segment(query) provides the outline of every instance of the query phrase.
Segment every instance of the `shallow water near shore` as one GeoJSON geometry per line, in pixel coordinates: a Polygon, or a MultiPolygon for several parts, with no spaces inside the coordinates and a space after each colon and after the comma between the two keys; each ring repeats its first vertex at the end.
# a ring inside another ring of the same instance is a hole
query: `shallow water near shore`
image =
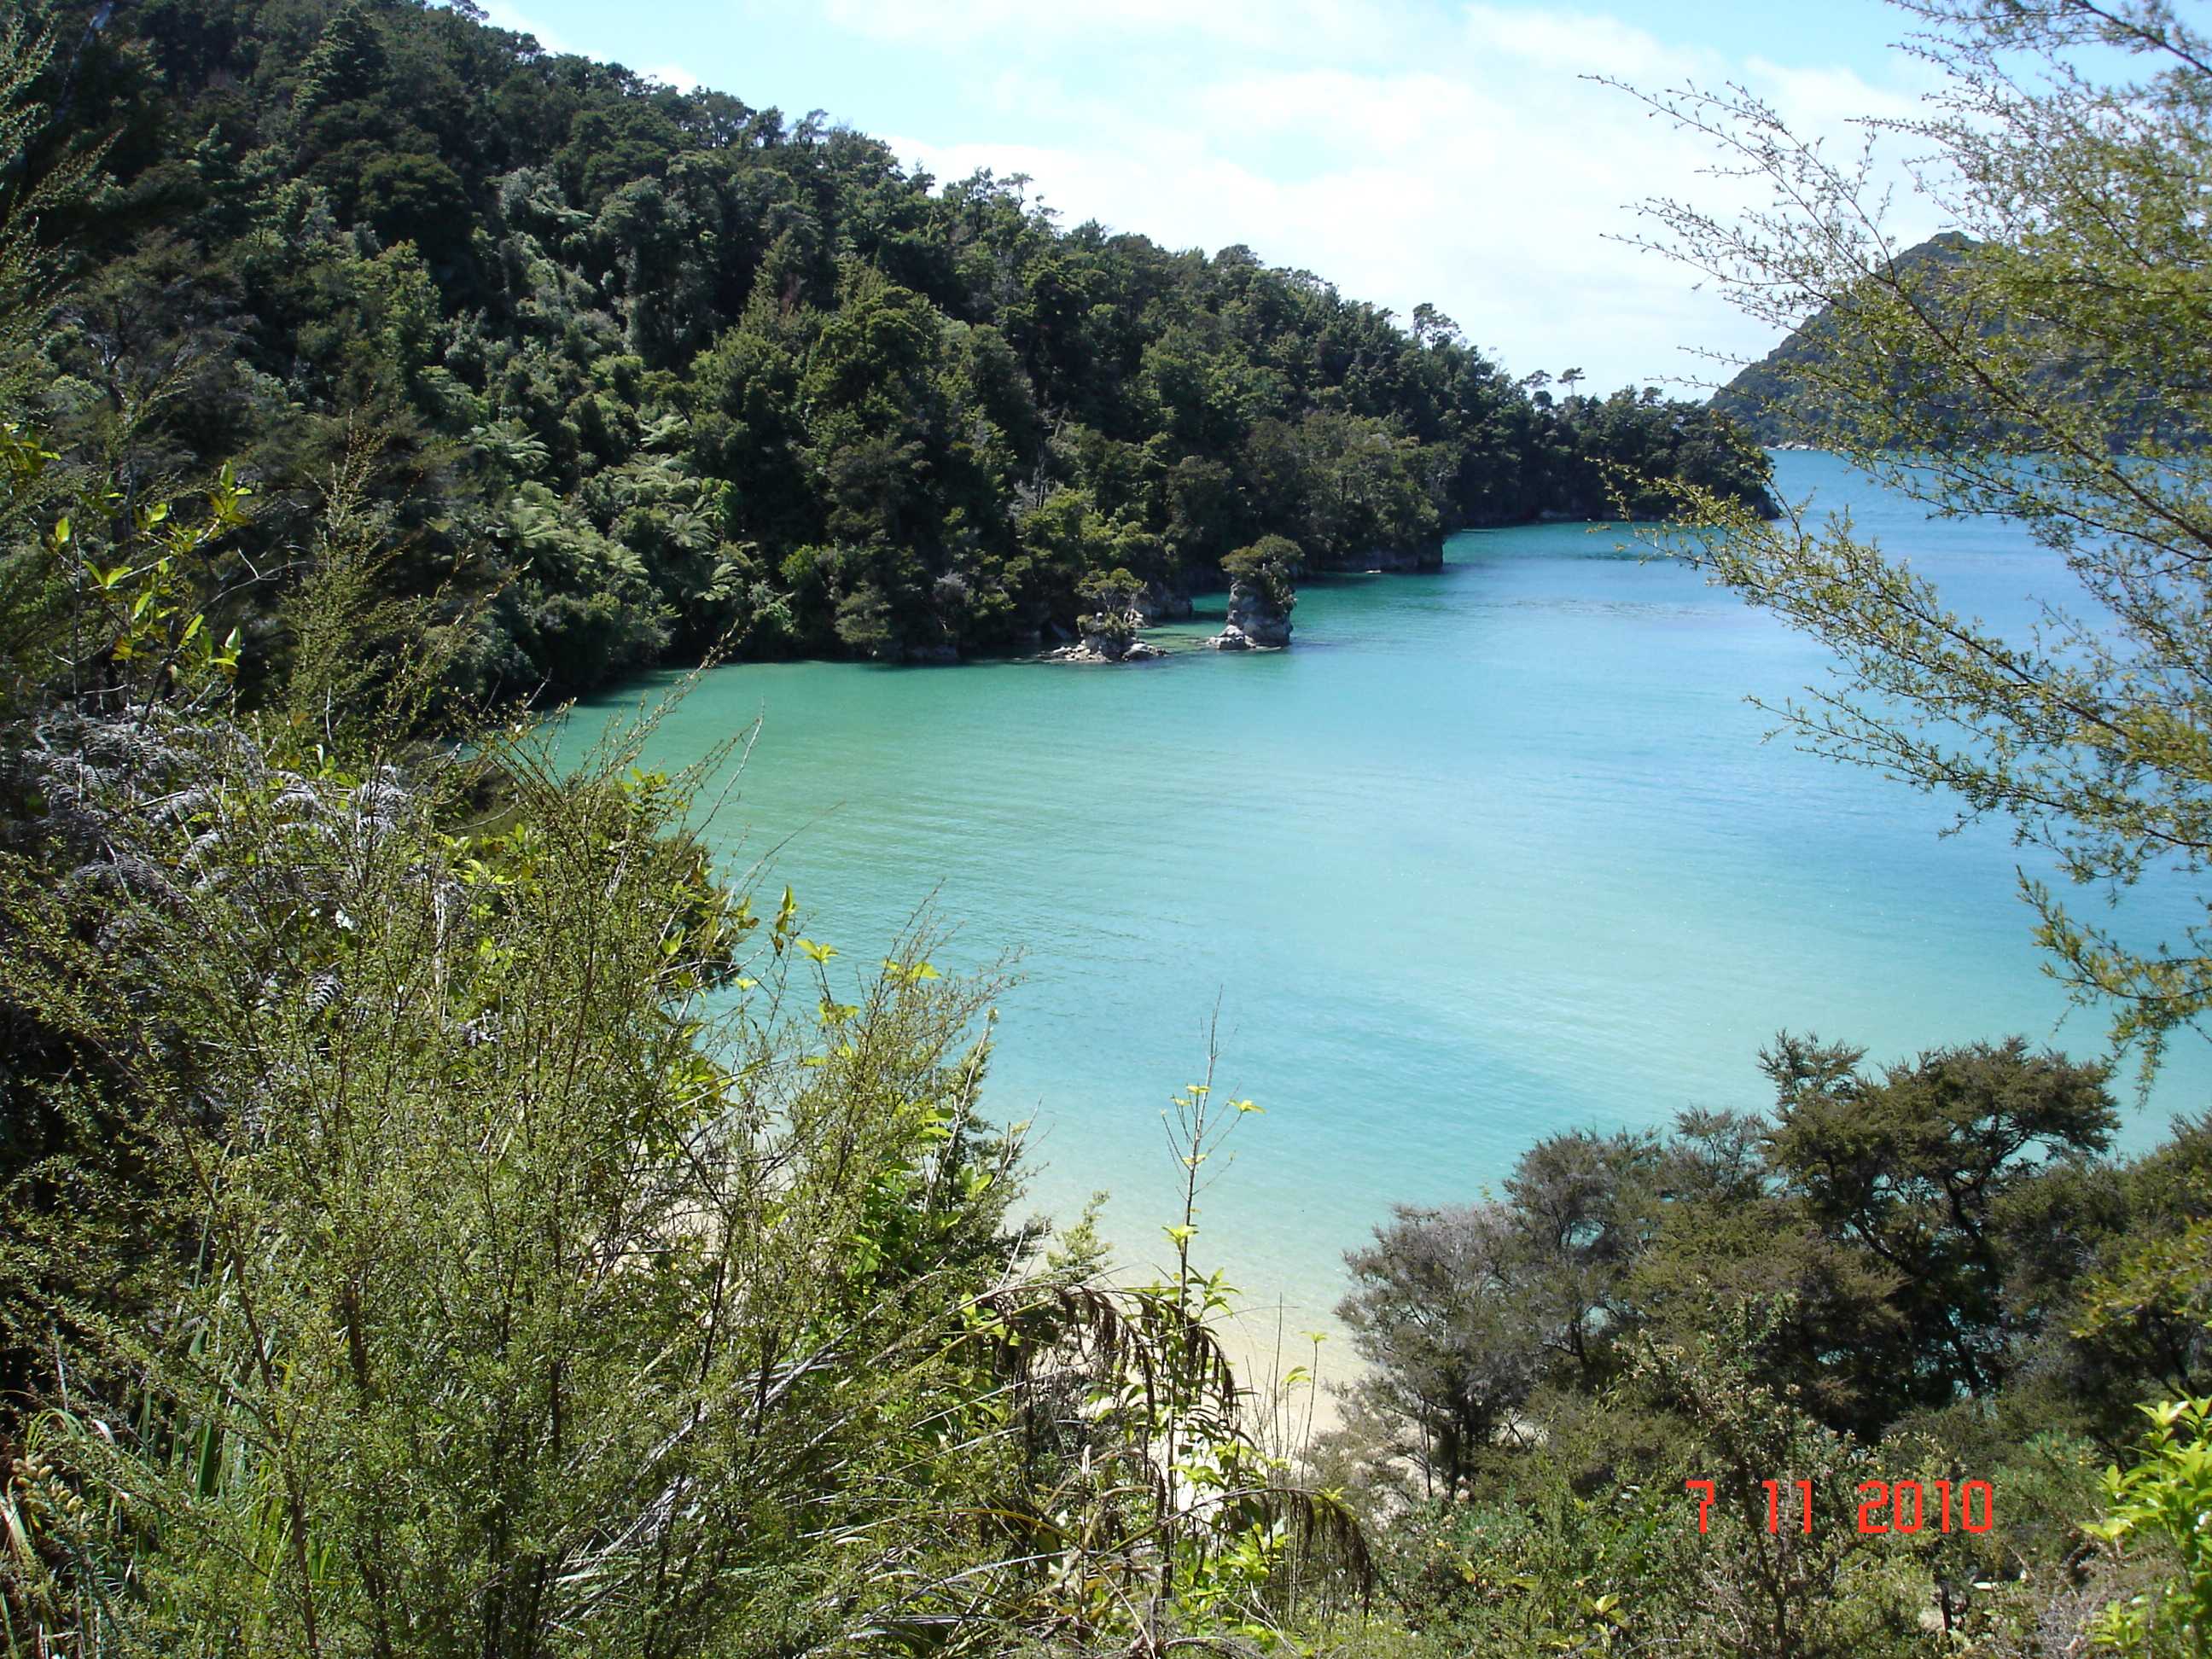
{"type": "MultiPolygon", "coordinates": [[[[733,665],[709,672],[655,732],[646,763],[676,769],[761,716],[760,741],[709,836],[733,872],[768,859],[764,887],[796,889],[811,934],[869,964],[926,902],[958,933],[934,957],[947,970],[1021,951],[1022,981],[1007,994],[986,1099],[994,1117],[1032,1120],[1031,1205],[1065,1220],[1103,1188],[1108,1237],[1139,1265],[1161,1257],[1180,1175],[1160,1126],[1168,1096],[1202,1073],[1209,1017],[1218,1004],[1222,1090],[1256,1099],[1203,1201],[1198,1250],[1292,1333],[1321,1324],[1342,1289],[1341,1257],[1397,1204],[1476,1199],[1534,1139],[1570,1127],[1660,1126],[1685,1107],[1764,1107],[1756,1052],[1782,1028],[1866,1045],[1875,1060],[2014,1031],[2084,1055],[2101,1051],[2104,1026],[2041,974],[2015,872],[2044,869],[1994,823],[1944,838],[1948,805],[1761,738],[1774,722],[1745,697],[1783,698],[1823,676],[1821,651],[1677,564],[1645,558],[1620,530],[1549,525],[1457,536],[1440,574],[1339,578],[1302,588],[1292,649],[1109,667],[1000,662],[926,669],[818,663],[733,665]]],[[[1942,583],[1954,608],[1999,623],[2027,619],[2031,592],[2056,592],[2057,560],[2009,526],[1940,522],[1825,454],[1778,455],[1779,490],[1839,507],[1942,583]]],[[[2133,1146],[2205,1103],[2212,1063],[2185,1039],[2145,1106],[2118,1080],[2133,1146]]],[[[2183,888],[2149,882],[2128,906],[2148,939],[2178,937],[2190,914],[2183,888]]],[[[558,739],[571,752],[672,674],[582,706],[558,739]]]]}

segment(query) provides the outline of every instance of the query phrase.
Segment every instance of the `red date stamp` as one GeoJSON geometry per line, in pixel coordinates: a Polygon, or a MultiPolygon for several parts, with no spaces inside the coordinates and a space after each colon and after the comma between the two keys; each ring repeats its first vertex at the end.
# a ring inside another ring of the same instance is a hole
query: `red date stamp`
{"type": "MultiPolygon", "coordinates": [[[[1979,1535],[1994,1526],[1994,1492],[1990,1482],[1976,1480],[1954,1486],[1951,1481],[1868,1480],[1857,1486],[1857,1532],[1867,1534],[1962,1531],[1979,1535]]],[[[1765,1497],[1765,1531],[1776,1534],[1787,1529],[1810,1535],[1814,1528],[1814,1484],[1808,1480],[1785,1483],[1771,1480],[1759,1483],[1765,1497]]],[[[1698,1523],[1699,1533],[1707,1533],[1717,1484],[1712,1480],[1686,1480],[1686,1491],[1698,1495],[1698,1523]]]]}

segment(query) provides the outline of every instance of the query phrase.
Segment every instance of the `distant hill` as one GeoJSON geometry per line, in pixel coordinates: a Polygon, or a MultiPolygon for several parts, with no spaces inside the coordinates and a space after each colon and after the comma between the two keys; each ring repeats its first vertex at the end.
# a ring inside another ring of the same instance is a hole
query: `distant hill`
{"type": "MultiPolygon", "coordinates": [[[[2001,332],[2030,349],[2031,359],[2021,384],[2031,389],[2047,411],[2087,414],[2093,431],[2116,453],[2136,448],[2154,438],[2162,444],[2191,446],[2206,442],[2204,433],[2179,422],[2171,405],[2157,398],[2138,398],[2136,415],[2118,395],[2126,376],[2115,377],[2100,343],[2066,340],[2041,330],[1994,289],[1977,295],[1965,267],[1982,244],[1953,231],[1929,240],[1899,255],[1893,268],[1899,277],[1913,283],[1921,301],[1958,325],[1973,306],[1976,329],[1993,343],[2001,332]]],[[[1832,392],[1819,384],[1818,370],[1835,359],[1840,326],[1833,307],[1817,313],[1759,362],[1747,366],[1710,400],[1712,411],[1732,417],[1764,446],[1825,445],[1850,432],[1860,410],[1833,406],[1832,392]]],[[[1996,443],[2033,453],[2050,447],[2051,431],[2033,421],[2024,424],[1978,402],[1952,377],[1928,378],[1928,365],[1899,359],[1892,362],[1881,410],[1867,410],[1871,426],[1887,434],[1906,430],[1936,447],[1996,443]]]]}
{"type": "MultiPolygon", "coordinates": [[[[1833,307],[1824,308],[1759,362],[1747,365],[1711,398],[1710,407],[1738,421],[1763,445],[1772,447],[1814,441],[1837,427],[1836,415],[1820,388],[1808,382],[1802,370],[1833,352],[1837,325],[1833,307]]],[[[1955,232],[1942,234],[1905,252],[1895,262],[1900,270],[1930,266],[1957,267],[1974,245],[1972,240],[1955,232]]]]}

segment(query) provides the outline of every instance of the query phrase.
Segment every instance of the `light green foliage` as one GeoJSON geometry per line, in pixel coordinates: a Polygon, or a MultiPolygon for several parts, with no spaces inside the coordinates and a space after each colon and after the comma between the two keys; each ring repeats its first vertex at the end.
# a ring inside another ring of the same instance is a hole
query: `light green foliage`
{"type": "Polygon", "coordinates": [[[270,769],[235,744],[197,756],[191,807],[139,842],[140,865],[231,875],[125,897],[107,923],[132,941],[122,958],[78,941],[70,898],[12,885],[9,1002],[46,1010],[51,1036],[99,1057],[136,1154],[126,1171],[82,1144],[29,1178],[131,1191],[143,1257],[121,1306],[109,1297],[83,1215],[26,1212],[3,1263],[23,1320],[71,1334],[46,1385],[46,1466],[82,1504],[46,1514],[20,1603],[50,1636],[115,1652],[591,1651],[690,1652],[753,1628],[849,1628],[916,1558],[915,1541],[988,1450],[961,1446],[988,1361],[968,1316],[1014,1261],[997,1224],[1012,1192],[1005,1152],[973,1120],[983,1054],[964,1036],[990,988],[945,981],[911,952],[847,993],[821,948],[798,950],[788,910],[771,926],[707,878],[699,854],[666,836],[681,797],[658,778],[562,786],[516,766],[515,827],[488,838],[444,833],[437,775],[270,769]],[[720,1016],[702,1000],[743,970],[755,988],[720,1016]]]}
{"type": "MultiPolygon", "coordinates": [[[[1958,611],[1937,586],[1840,519],[1795,511],[1770,526],[1703,490],[1686,492],[1683,515],[1726,532],[1675,544],[1730,586],[1835,648],[1839,678],[1779,712],[1808,746],[1954,796],[1963,817],[1996,816],[2054,854],[2066,879],[2101,897],[2158,868],[2201,877],[2212,770],[2212,714],[2200,670],[2212,647],[2203,592],[2212,521],[2203,291],[2209,231],[2199,207],[2212,167],[2212,77],[2207,38],[2185,14],[2155,0],[1990,6],[1976,0],[1905,0],[1941,81],[1921,114],[1869,127],[1914,156],[1933,211],[1965,234],[1938,259],[1902,246],[1890,231],[1872,159],[1842,160],[1791,133],[1773,109],[1744,94],[1690,92],[1649,97],[1655,108],[1704,135],[1771,198],[1759,211],[1724,217],[1691,203],[1654,203],[1666,246],[1761,321],[1789,325],[1820,312],[1823,349],[1792,362],[1815,438],[1944,514],[2000,516],[2026,525],[2064,561],[2036,632],[2005,636],[1958,611]]],[[[2212,1006],[2212,945],[2202,921],[2160,944],[2124,934],[2041,882],[2023,881],[2052,970],[2085,1000],[2113,1010],[2113,1036],[2154,1064],[2166,1037],[2212,1006]]]]}
{"type": "Polygon", "coordinates": [[[1714,1480],[1716,1499],[1695,1566],[1699,1607],[1679,1613],[1706,1650],[1744,1655],[1840,1656],[1913,1650],[1923,1581],[1882,1582],[1881,1557],[1926,1547],[1934,1539],[1877,1538],[1857,1531],[1856,1491],[1863,1480],[1911,1480],[1928,1475],[1908,1447],[1893,1440],[1881,1455],[1814,1419],[1785,1393],[1761,1382],[1758,1370],[1765,1310],[1743,1304],[1716,1308],[1706,1330],[1690,1346],[1651,1345],[1641,1351],[1630,1373],[1632,1391],[1680,1420],[1686,1435],[1668,1486],[1676,1492],[1691,1476],[1714,1480]],[[1779,1530],[1768,1532],[1768,1480],[1781,1485],[1779,1530]],[[1801,1480],[1813,1483],[1814,1530],[1802,1533],[1801,1480]]]}
{"type": "MultiPolygon", "coordinates": [[[[1111,622],[1116,612],[1127,612],[1147,580],[1165,574],[1165,556],[1158,537],[1125,519],[1109,517],[1079,489],[1062,489],[1019,520],[1019,533],[1036,580],[1071,588],[1083,615],[1111,622]]],[[[1086,627],[1085,632],[1107,631],[1086,627]]]]}
{"type": "Polygon", "coordinates": [[[2123,1247],[2106,1252],[2099,1269],[2082,1286],[2072,1334],[2083,1348],[2154,1378],[2163,1389],[2186,1389],[2205,1374],[2204,1359],[2212,1329],[2212,1221],[2201,1179],[2188,1182],[2161,1218],[2165,1225],[2130,1237],[2123,1247]]]}
{"type": "Polygon", "coordinates": [[[1195,1265],[1200,1194],[1225,1166],[1228,1140],[1239,1121],[1261,1109],[1252,1101],[1216,1098],[1211,1063],[1204,1079],[1184,1086],[1163,1114],[1183,1183],[1177,1218],[1162,1227],[1172,1259],[1152,1281],[1065,1298],[1017,1328],[1020,1389],[1031,1421],[1024,1489],[1006,1515],[1036,1560],[1020,1596],[1084,1650],[1163,1651],[1182,1644],[1275,1650],[1303,1632],[1318,1637],[1360,1624],[1355,1607],[1372,1587],[1364,1536],[1338,1496],[1300,1484],[1287,1450],[1266,1444],[1222,1345],[1220,1328],[1238,1301],[1224,1273],[1195,1265]]]}
{"type": "MultiPolygon", "coordinates": [[[[12,1645],[105,1655],[999,1650],[1025,1635],[1150,1640],[1184,1632],[1276,1645],[1287,1622],[1323,1620],[1363,1579],[1358,1532],[1258,1444],[1212,1326],[1234,1292],[1190,1265],[1198,1170],[1220,1146],[1208,1088],[1184,1092],[1189,1176],[1173,1281],[1109,1291],[1083,1230],[1045,1267],[1005,1221],[1018,1191],[1014,1141],[976,1117],[994,983],[942,974],[918,936],[858,975],[784,893],[771,914],[720,883],[685,826],[698,782],[635,771],[634,731],[572,776],[554,775],[521,732],[483,731],[464,758],[410,740],[447,647],[410,606],[382,599],[343,480],[283,614],[287,643],[249,699],[175,573],[244,523],[244,494],[225,477],[204,510],[52,520],[35,547],[78,605],[72,648],[17,684],[0,755],[0,1015],[11,1042],[0,1176],[0,1443],[20,1457],[0,1487],[0,1617],[12,1645]],[[149,550],[136,565],[103,562],[124,537],[149,550]]],[[[32,482],[53,459],[25,438],[5,453],[32,482]]]]}
{"type": "Polygon", "coordinates": [[[51,477],[58,457],[22,426],[0,427],[0,521],[19,535],[0,554],[0,715],[21,714],[50,694],[66,695],[82,708],[111,713],[223,697],[240,668],[241,630],[235,622],[207,608],[208,573],[226,562],[235,532],[247,524],[251,491],[225,467],[213,484],[190,500],[130,498],[117,483],[51,477]],[[40,524],[41,510],[63,509],[40,524]]]}
{"type": "MultiPolygon", "coordinates": [[[[1910,1656],[1944,1650],[1920,1628],[1919,1613],[1930,1599],[1926,1541],[1859,1534],[1854,1487],[1868,1475],[1908,1476],[1918,1471],[1900,1447],[1879,1452],[1821,1425],[1759,1376],[1760,1324],[1776,1310],[1715,1305],[1706,1328],[1686,1345],[1642,1343],[1615,1390],[1545,1417],[1538,1439],[1454,1503],[1415,1504],[1382,1534],[1383,1565],[1405,1618],[1438,1653],[1647,1654],[1910,1656]],[[1815,1530],[1802,1533],[1800,1480],[1814,1483],[1815,1530]],[[1766,1480],[1779,1482],[1783,1528],[1769,1532],[1766,1480]],[[1711,1482],[1711,1506],[1684,1481],[1711,1482]]],[[[1952,1626],[1963,1637],[1970,1627],[1961,1594],[1952,1626]]]]}
{"type": "MultiPolygon", "coordinates": [[[[1217,572],[1288,610],[1297,572],[1420,550],[1459,525],[1662,505],[1670,479],[1741,532],[1735,574],[1755,596],[1919,649],[1952,680],[1870,679],[1974,719],[1984,751],[1892,749],[1984,805],[2014,807],[2047,785],[2075,873],[2125,879],[2190,824],[2194,714],[2151,609],[2128,611],[2140,657],[1995,657],[1881,561],[1756,522],[1764,466],[1729,424],[1648,395],[1581,396],[1579,370],[1510,384],[1430,307],[1408,333],[1307,277],[1053,223],[1015,182],[922,180],[862,137],[514,47],[463,9],[251,0],[119,9],[75,64],[74,125],[119,134],[116,179],[90,216],[109,256],[47,317],[33,216],[70,205],[87,149],[33,106],[51,55],[33,29],[0,34],[0,368],[38,388],[0,454],[0,1626],[11,1653],[372,1656],[1123,1653],[2013,1655],[2064,1647],[2105,1605],[2122,1641],[2201,1647],[2206,1131],[2117,1165],[2102,1068],[1985,1043],[1870,1073],[1856,1050],[1785,1040],[1767,1057],[1771,1114],[1690,1113],[1668,1134],[1561,1134],[1529,1151],[1494,1200],[1401,1216],[1357,1260],[1346,1316],[1364,1358],[1337,1436],[1266,1432],[1222,1339],[1237,1302],[1201,1201],[1251,1103],[1191,1083],[1164,1113],[1183,1187],[1155,1276],[1117,1284],[1087,1218],[1049,1249],[1014,1214],[1018,1136],[978,1116],[997,981],[940,972],[928,933],[866,951],[721,883],[694,836],[702,778],[638,771],[633,732],[568,777],[482,710],[499,695],[592,684],[674,649],[937,653],[1099,623],[1217,572]],[[1850,1501],[1867,1477],[1997,1480],[2001,1519],[1987,1535],[1860,1535],[1850,1501]],[[2111,1559],[2072,1578],[2091,1454],[2125,1402],[2166,1391],[2149,1455],[2109,1478],[2111,1559]],[[1815,1536],[1764,1529],[1765,1480],[1816,1483],[1815,1536]],[[1685,1479],[1716,1482],[1715,1530],[1698,1535],[1685,1479]]],[[[2191,455],[2113,463],[2077,398],[2045,471],[1939,465],[1950,505],[2034,502],[2092,584],[2118,602],[2157,592],[2193,532],[2191,455]]],[[[2061,213],[1970,269],[2041,333],[1990,330],[1989,362],[2027,382],[2055,319],[2104,342],[2114,398],[2188,360],[2186,283],[2165,289],[2061,213]],[[2110,266],[2120,276],[2094,301],[2051,274],[2110,266]]],[[[2200,102],[2186,63],[2090,136],[2163,270],[2185,270],[2200,102]]],[[[2134,995],[2149,1041],[2191,1012],[2191,963],[2111,963],[2051,910],[2047,933],[2083,983],[2134,995]]],[[[2063,137],[2064,104],[1997,100],[1931,131],[2004,185],[2050,179],[2006,123],[2063,137]]],[[[1923,379],[1860,428],[2007,445],[2038,413],[1973,414],[1923,379]]],[[[1909,286],[1866,261],[1844,274],[1889,362],[1916,365],[1909,286]]],[[[1989,21],[1984,46],[2064,37],[2087,14],[2070,3],[1989,21]]],[[[2181,434],[2200,394],[2179,380],[2137,433],[2181,434]]],[[[2184,37],[2146,8],[2135,40],[2169,54],[2184,37]]]]}
{"type": "MultiPolygon", "coordinates": [[[[1837,678],[1778,713],[1807,746],[1954,796],[1962,819],[1998,815],[2087,895],[2106,899],[2155,870],[2203,885],[2212,713],[2205,700],[2209,386],[2201,276],[2208,263],[2203,199],[2212,161],[2212,44],[2186,11],[2154,0],[1997,6],[1978,0],[1902,0],[1939,82],[1917,117],[1868,123],[1869,148],[1850,161],[1792,133],[1772,107],[1739,90],[1638,95],[1717,145],[1729,168],[1770,190],[1765,206],[1732,216],[1680,200],[1650,204],[1664,246],[1762,322],[1806,330],[1746,380],[1784,404],[1795,434],[1832,448],[1945,515],[2002,517],[2026,525],[2063,561],[2032,634],[1998,635],[1843,517],[1794,510],[1770,526],[1698,489],[1680,491],[1678,551],[1836,651],[1837,678]],[[1893,234],[1875,151],[1882,141],[1912,153],[1917,181],[1949,229],[1936,242],[1906,247],[1893,234]]],[[[2149,1589],[2102,1578],[2051,1594],[2039,1633],[2052,1645],[2081,1639],[2099,1603],[2123,1592],[2100,1632],[2127,1651],[2203,1651],[2198,1528],[2204,1352],[2202,1125],[2182,1123],[2171,1146],[2117,1173],[2063,1158],[1995,1191],[1973,1177],[1954,1191],[1995,1198],[1981,1218],[1922,1207],[1923,1219],[1850,1200],[1851,1228],[1887,1254],[1918,1353],[1950,1350],[1938,1367],[2034,1445],[2063,1426],[2110,1437],[2115,1401],[2160,1393],[2151,1455],[2108,1480],[2113,1516],[2100,1534],[2179,1550],[2149,1589]],[[1993,1366],[2014,1370],[2016,1383],[1991,1388],[1993,1366]]],[[[2212,1010],[2212,944],[2203,920],[2153,945],[2023,878],[2050,969],[2082,1000],[2111,1011],[2115,1043],[2137,1047],[2147,1081],[2168,1041],[2212,1010]]],[[[1843,1186],[1910,1188],[1918,1133],[1899,1139],[1846,1091],[1834,1103],[1814,1203],[1834,1214],[1843,1186]]],[[[1969,1146],[2002,1121],[1954,1118],[1946,1136],[1969,1146]]],[[[2049,1559],[2051,1516],[2021,1547],[2049,1559]]],[[[1996,1449],[1985,1424],[1954,1443],[1996,1449]]]]}
{"type": "Polygon", "coordinates": [[[2099,1645],[2124,1653],[2198,1656],[2212,1651],[2212,1399],[2191,1398],[2142,1407],[2152,1425],[2140,1459],[2124,1470],[2116,1465],[2106,1473],[2106,1517],[2084,1528],[2092,1535],[2123,1550],[2144,1545],[2172,1552],[2174,1560],[2166,1582],[2110,1606],[2097,1630],[2099,1645]]]}
{"type": "Polygon", "coordinates": [[[1382,1534],[1383,1564],[1406,1620],[1431,1637],[1432,1651],[1530,1654],[1638,1652],[1638,1633],[1667,1627],[1666,1598],[1697,1569],[1695,1533],[1684,1535],[1680,1504],[1656,1484],[1606,1487],[1586,1495],[1576,1492],[1562,1470],[1551,1472],[1505,1500],[1419,1508],[1398,1519],[1382,1534]]]}
{"type": "MultiPolygon", "coordinates": [[[[1241,1393],[1208,1327],[1231,1294],[1219,1278],[1109,1292],[1082,1229],[1042,1268],[1006,1218],[1018,1191],[1014,1140],[976,1116],[995,981],[945,975],[914,937],[863,974],[806,927],[788,889],[770,914],[719,882],[687,828],[697,783],[635,770],[638,731],[611,741],[577,776],[555,775],[521,730],[481,729],[464,755],[414,739],[454,641],[419,605],[385,597],[377,504],[340,476],[251,687],[208,624],[206,574],[248,526],[246,492],[227,472],[186,508],[125,498],[79,471],[42,495],[58,457],[14,427],[4,442],[13,550],[40,578],[11,594],[8,637],[29,642],[0,715],[0,1021],[10,1053],[0,1131],[0,1622],[11,1651],[254,1655],[998,1651],[1024,1636],[1206,1629],[1261,1640],[1358,1567],[1357,1537],[1331,1505],[1291,1488],[1240,1424],[1241,1393]]],[[[626,513],[672,533],[684,501],[646,460],[602,476],[635,481],[626,513]]],[[[486,458],[536,465],[529,439],[486,428],[486,458]]]]}

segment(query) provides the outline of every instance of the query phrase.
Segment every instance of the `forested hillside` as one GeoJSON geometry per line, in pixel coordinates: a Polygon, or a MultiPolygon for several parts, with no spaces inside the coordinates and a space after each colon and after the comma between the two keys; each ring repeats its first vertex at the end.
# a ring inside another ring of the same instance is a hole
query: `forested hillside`
{"type": "MultiPolygon", "coordinates": [[[[1824,436],[1832,436],[1838,422],[1849,420],[1856,402],[1833,383],[1832,359],[1838,335],[1850,319],[1835,306],[1824,307],[1759,362],[1745,365],[1711,399],[1711,408],[1739,422],[1765,445],[1801,444],[1820,447],[1824,436]]],[[[1942,304],[1946,274],[1955,270],[1972,246],[1966,238],[1953,234],[1936,237],[1905,251],[1893,264],[1898,279],[1939,308],[1942,304]]]]}
{"type": "Polygon", "coordinates": [[[105,140],[106,187],[46,232],[70,238],[81,263],[62,324],[34,344],[39,423],[64,456],[118,467],[140,489],[233,462],[261,497],[222,621],[242,621],[251,676],[284,562],[335,488],[398,592],[436,595],[464,697],[575,690],[728,638],[741,654],[845,653],[900,659],[1028,648],[1075,622],[1085,582],[1126,570],[1159,606],[1219,579],[1224,556],[1270,534],[1294,541],[1307,568],[1426,562],[1454,529],[1558,514],[1659,510],[1638,477],[1680,477],[1762,503],[1766,462],[1729,422],[1650,392],[1560,398],[1510,379],[1427,306],[1407,329],[1311,274],[1267,268],[1248,248],[1177,252],[1093,223],[1065,228],[1013,179],[940,181],[903,169],[885,144],[812,115],[796,119],[717,92],[685,93],[411,0],[155,0],[56,8],[58,52],[33,93],[63,114],[32,164],[105,140]]]}
{"type": "Polygon", "coordinates": [[[1711,409],[1738,422],[1763,445],[1843,447],[1867,439],[1870,404],[1888,403],[1910,410],[1917,445],[1948,449],[2002,442],[2034,450],[2054,441],[2039,425],[2055,411],[2094,425],[2097,444],[2116,453],[2151,444],[2194,448],[2203,443],[2202,421],[2144,399],[2140,381],[2109,339],[2082,338],[2044,306],[1995,303],[1979,292],[1973,261],[1991,252],[1960,233],[1948,232],[1917,244],[1887,262],[1886,297],[1844,295],[1820,308],[1762,359],[1744,367],[1711,398],[1711,409]],[[1906,299],[1954,337],[2007,351],[2024,351],[2024,373],[2009,399],[1972,386],[1933,383],[1901,362],[1887,368],[1880,397],[1870,401],[1860,364],[1849,362],[1838,344],[1864,325],[1865,312],[1906,299]]]}

